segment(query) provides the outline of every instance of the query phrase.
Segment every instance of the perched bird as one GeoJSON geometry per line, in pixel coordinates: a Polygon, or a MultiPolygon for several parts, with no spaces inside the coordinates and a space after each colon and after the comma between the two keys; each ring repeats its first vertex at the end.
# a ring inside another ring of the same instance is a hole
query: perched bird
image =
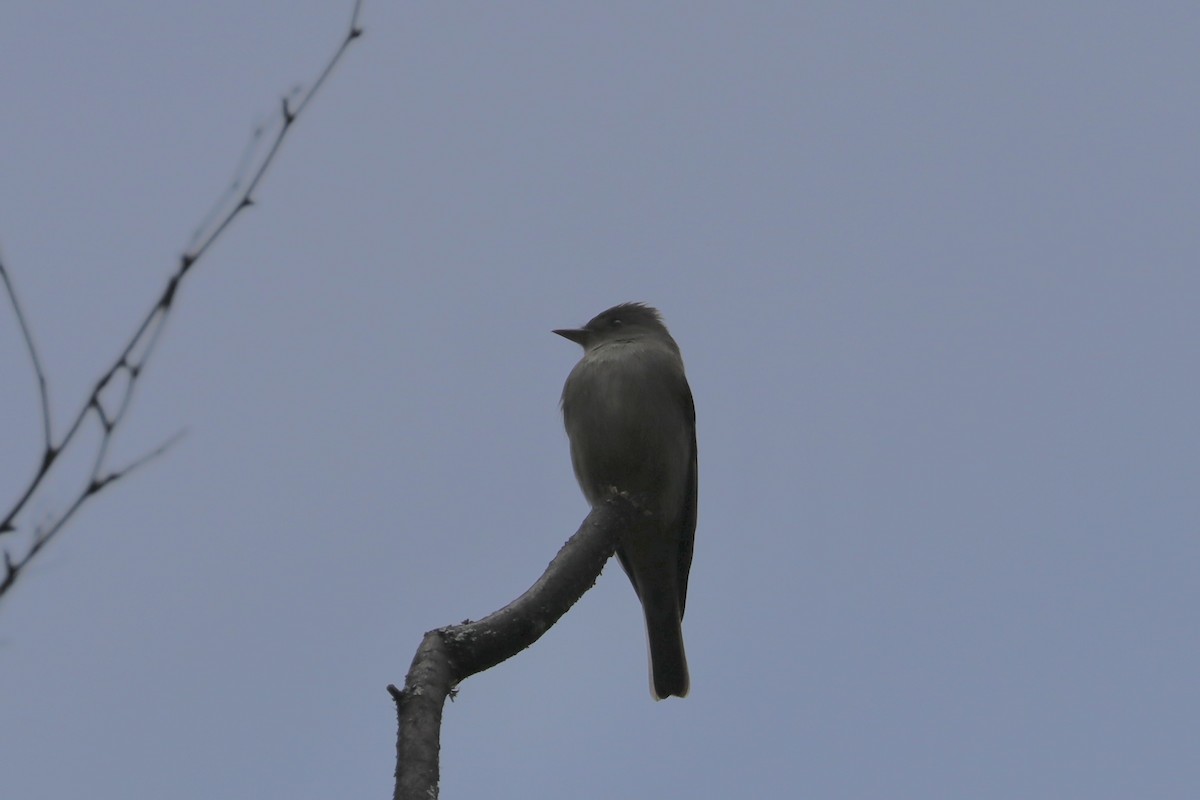
{"type": "Polygon", "coordinates": [[[584,354],[565,381],[561,403],[575,475],[585,497],[594,507],[616,492],[627,494],[643,512],[615,551],[643,606],[647,632],[653,698],[688,695],[689,677],[681,628],[697,517],[697,457],[694,403],[679,350],[656,309],[640,303],[625,303],[604,311],[581,328],[553,331],[583,346],[584,354]]]}

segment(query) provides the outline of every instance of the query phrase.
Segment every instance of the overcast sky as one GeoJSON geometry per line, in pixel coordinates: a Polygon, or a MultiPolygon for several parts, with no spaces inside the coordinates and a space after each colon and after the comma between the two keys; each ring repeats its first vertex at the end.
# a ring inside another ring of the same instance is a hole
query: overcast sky
{"type": "MultiPolygon", "coordinates": [[[[573,478],[556,402],[579,348],[551,334],[628,299],[657,305],[684,351],[699,418],[700,512],[685,626],[693,694],[655,704],[648,696],[643,622],[627,578],[611,563],[595,588],[531,650],[465,684],[444,717],[442,793],[446,798],[1194,798],[1200,790],[1200,380],[1197,375],[1200,232],[1200,6],[1188,3],[368,3],[363,36],[297,126],[252,207],[189,276],[113,453],[117,465],[186,430],[168,455],[95,498],[0,606],[0,793],[6,798],[358,798],[391,796],[396,718],[385,685],[402,681],[423,630],[492,612],[527,588],[588,511],[573,478]]],[[[55,3],[7,0],[0,10],[0,244],[47,365],[58,432],[158,294],[197,225],[227,185],[253,128],[276,115],[280,95],[312,79],[345,32],[351,2],[55,3]]],[[[41,446],[36,389],[11,311],[0,307],[0,504],[7,506],[36,466],[41,446]]],[[[69,473],[40,493],[21,520],[27,531],[70,501],[69,473]]]]}

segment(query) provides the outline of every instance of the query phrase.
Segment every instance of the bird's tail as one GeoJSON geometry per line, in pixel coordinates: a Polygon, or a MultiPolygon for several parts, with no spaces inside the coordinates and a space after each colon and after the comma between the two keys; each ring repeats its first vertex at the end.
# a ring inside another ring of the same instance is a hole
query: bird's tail
{"type": "Polygon", "coordinates": [[[651,693],[656,701],[671,696],[685,697],[688,693],[690,682],[681,625],[681,617],[675,597],[642,596],[646,623],[650,664],[651,693]]]}

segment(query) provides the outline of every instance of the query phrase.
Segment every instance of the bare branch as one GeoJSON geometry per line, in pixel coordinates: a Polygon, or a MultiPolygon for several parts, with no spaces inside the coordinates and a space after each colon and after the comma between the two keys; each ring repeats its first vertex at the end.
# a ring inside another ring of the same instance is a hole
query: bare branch
{"type": "Polygon", "coordinates": [[[509,658],[535,643],[593,584],[638,510],[627,498],[616,495],[594,509],[530,589],[508,605],[481,620],[429,631],[421,642],[401,690],[393,686],[387,687],[397,706],[398,724],[395,800],[428,800],[437,796],[439,776],[440,729],[444,702],[460,682],[509,658]]]}
{"type": "MultiPolygon", "coordinates": [[[[46,378],[31,332],[6,269],[0,262],[0,273],[21,328],[38,381],[42,407],[44,437],[42,461],[10,510],[0,520],[0,533],[19,529],[18,517],[49,474],[59,454],[77,440],[77,435],[88,422],[99,425],[101,436],[88,480],[64,512],[47,527],[33,530],[30,543],[21,556],[5,549],[0,584],[0,601],[26,566],[57,534],[87,499],[164,452],[178,439],[178,435],[125,467],[109,471],[105,466],[111,442],[126,415],[139,380],[156,347],[183,279],[243,210],[253,204],[251,196],[272,165],[288,132],[344,55],[349,45],[363,33],[358,21],[363,0],[356,0],[346,34],[307,92],[294,108],[284,99],[280,126],[265,154],[255,162],[252,147],[243,158],[238,174],[251,175],[248,182],[236,177],[231,192],[223,197],[198,231],[161,292],[114,361],[99,378],[57,444],[53,440],[46,378]]],[[[262,138],[261,126],[255,133],[252,144],[262,138]]]]}

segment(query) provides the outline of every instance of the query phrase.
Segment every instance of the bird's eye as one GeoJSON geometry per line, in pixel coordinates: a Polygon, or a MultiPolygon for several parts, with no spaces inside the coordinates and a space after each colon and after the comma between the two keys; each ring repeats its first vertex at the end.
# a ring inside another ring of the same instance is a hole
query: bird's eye
{"type": "Polygon", "coordinates": [[[610,326],[614,328],[618,328],[622,326],[622,320],[618,319],[611,320],[610,326]]]}

